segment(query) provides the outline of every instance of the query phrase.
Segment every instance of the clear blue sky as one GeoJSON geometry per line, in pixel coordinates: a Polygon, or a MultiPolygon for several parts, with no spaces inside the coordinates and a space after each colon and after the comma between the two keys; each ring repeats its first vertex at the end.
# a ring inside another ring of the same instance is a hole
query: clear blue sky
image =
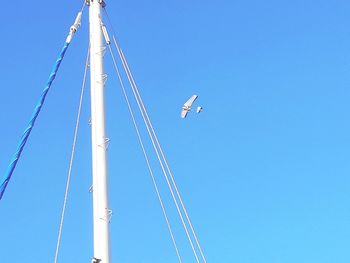
{"type": "MultiPolygon", "coordinates": [[[[349,1],[241,1],[224,0],[212,1],[128,1],[107,1],[107,9],[143,95],[209,262],[216,263],[350,263],[350,161],[350,106],[350,56],[349,1]],[[179,110],[184,101],[194,93],[199,95],[198,102],[205,108],[201,115],[191,115],[185,120],[180,119],[179,110]]],[[[83,23],[67,53],[59,73],[0,206],[0,262],[53,262],[66,177],[87,43],[88,30],[87,11],[83,23]]],[[[4,2],[0,18],[1,80],[0,115],[1,128],[0,173],[4,173],[46,81],[57,55],[63,44],[68,29],[81,5],[81,1],[20,1],[4,2]]],[[[112,262],[137,263],[160,263],[177,261],[131,122],[110,62],[110,56],[106,54],[106,71],[110,77],[106,86],[107,132],[111,140],[109,151],[110,205],[113,212],[111,227],[112,262]]],[[[92,255],[92,204],[88,190],[91,184],[91,171],[89,116],[89,93],[86,93],[59,262],[90,262],[92,255]]],[[[174,212],[170,210],[185,262],[194,262],[174,212]]]]}

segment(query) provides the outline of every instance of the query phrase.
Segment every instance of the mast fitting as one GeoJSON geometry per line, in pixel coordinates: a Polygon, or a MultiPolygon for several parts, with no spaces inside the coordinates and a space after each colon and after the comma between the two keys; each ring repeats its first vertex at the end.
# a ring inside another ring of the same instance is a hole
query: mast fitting
{"type": "MultiPolygon", "coordinates": [[[[98,3],[101,4],[101,5],[103,9],[106,5],[105,1],[103,0],[98,0],[98,3]]],[[[85,4],[88,6],[91,5],[89,4],[95,0],[85,0],[85,4]]]]}
{"type": "Polygon", "coordinates": [[[98,146],[104,148],[106,151],[108,148],[111,140],[109,139],[111,138],[106,137],[105,136],[103,144],[99,144],[98,146]]]}
{"type": "Polygon", "coordinates": [[[70,31],[68,37],[67,35],[66,43],[70,43],[75,33],[78,29],[80,27],[81,23],[82,12],[78,12],[78,13],[75,20],[73,24],[70,28],[70,31]]]}
{"type": "Polygon", "coordinates": [[[102,21],[100,18],[100,21],[103,35],[108,46],[109,45],[110,45],[111,42],[107,31],[106,27],[102,21]]]}
{"type": "Polygon", "coordinates": [[[100,3],[103,9],[106,5],[106,4],[104,0],[98,0],[98,3],[100,3]]]}
{"type": "Polygon", "coordinates": [[[93,257],[91,261],[91,263],[99,263],[103,260],[99,259],[98,259],[94,257],[93,257]]]}
{"type": "Polygon", "coordinates": [[[106,221],[106,222],[110,223],[112,218],[113,212],[111,209],[106,208],[107,214],[106,216],[102,217],[100,217],[100,220],[106,221]]]}

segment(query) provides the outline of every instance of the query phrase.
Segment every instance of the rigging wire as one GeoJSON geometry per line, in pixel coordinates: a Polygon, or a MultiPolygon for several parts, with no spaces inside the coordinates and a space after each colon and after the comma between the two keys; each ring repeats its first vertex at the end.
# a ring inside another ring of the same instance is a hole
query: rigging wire
{"type": "MultiPolygon", "coordinates": [[[[153,146],[162,169],[164,175],[166,180],[174,202],[180,218],[191,247],[197,262],[199,263],[199,261],[196,250],[194,247],[191,237],[188,231],[187,226],[183,218],[183,216],[178,204],[177,199],[175,196],[167,174],[165,170],[163,162],[159,154],[156,144],[155,144],[153,136],[157,137],[152,126],[153,125],[149,124],[150,120],[142,100],[142,98],[140,103],[140,95],[137,89],[137,87],[131,73],[124,56],[113,34],[113,40],[116,47],[129,81],[132,90],[140,111],[145,124],[153,146]],[[152,131],[153,132],[149,131],[151,126],[152,131]],[[146,114],[146,119],[145,117],[146,114]]],[[[108,12],[104,9],[105,12],[108,19],[109,20],[108,12]]],[[[177,192],[178,198],[182,198],[179,195],[178,189],[177,192]]],[[[158,139],[156,140],[159,146],[158,139]]],[[[114,33],[113,27],[112,29],[113,33],[114,33]]],[[[164,159],[164,154],[162,154],[162,155],[164,159]]],[[[172,179],[173,183],[174,181],[173,177],[172,179]]],[[[193,226],[192,228],[191,228],[193,233],[193,226]]],[[[188,218],[188,214],[186,217],[188,218]]],[[[196,241],[198,240],[196,237],[196,241]]],[[[198,247],[198,241],[197,244],[198,247]]],[[[204,261],[205,263],[205,258],[204,261]]],[[[183,206],[183,202],[182,203],[183,206]]]]}
{"type": "MultiPolygon", "coordinates": [[[[138,88],[132,74],[122,50],[119,46],[113,34],[113,40],[115,45],[117,49],[125,71],[126,71],[132,89],[136,91],[136,96],[134,92],[136,102],[138,97],[139,101],[147,119],[147,123],[148,123],[160,152],[168,172],[173,185],[180,203],[189,225],[192,233],[194,237],[198,248],[202,258],[205,263],[206,259],[204,255],[203,250],[199,242],[198,237],[195,231],[181,196],[180,191],[179,191],[173,175],[170,169],[169,165],[159,141],[150,119],[148,113],[144,104],[141,96],[138,90],[138,88]]],[[[110,24],[110,19],[106,9],[104,9],[105,12],[110,24]]],[[[114,34],[114,30],[112,25],[111,27],[114,34]]],[[[140,110],[142,114],[142,110],[140,109],[140,110]]]]}
{"type": "Polygon", "coordinates": [[[182,262],[182,261],[173,233],[167,214],[161,195],[159,191],[157,183],[155,179],[153,171],[151,167],[149,159],[141,137],[137,123],[132,109],[130,103],[129,99],[127,95],[123,81],[119,70],[112,50],[110,46],[111,45],[108,45],[109,49],[115,69],[120,83],[122,88],[123,94],[127,104],[129,112],[131,116],[133,124],[135,128],[139,142],[143,152],[149,172],[151,176],[152,180],[158,199],[160,203],[163,214],[164,217],[171,237],[175,250],[180,263],[182,262]]]}
{"type": "Polygon", "coordinates": [[[146,118],[145,119],[145,114],[140,104],[140,102],[135,90],[130,74],[130,73],[125,65],[125,62],[122,55],[121,50],[117,44],[117,43],[114,36],[113,37],[114,43],[116,46],[125,71],[129,80],[130,85],[136,101],[147,129],[149,135],[153,146],[157,156],[159,162],[167,183],[174,202],[181,221],[193,252],[197,262],[199,263],[199,260],[190,235],[188,231],[187,226],[183,218],[183,216],[178,204],[177,199],[174,194],[173,188],[170,183],[168,176],[165,170],[163,162],[161,158],[153,136],[151,132],[149,124],[146,118]]]}
{"type": "MultiPolygon", "coordinates": [[[[129,67],[123,52],[120,47],[116,47],[120,49],[120,53],[122,61],[124,61],[126,66],[126,70],[129,72],[134,88],[139,99],[144,112],[155,140],[164,162],[170,177],[178,198],[179,200],[190,227],[203,260],[206,263],[206,259],[193,226],[187,211],[184,204],[176,183],[173,175],[171,171],[166,158],[163,151],[159,141],[148,114],[144,104],[141,96],[139,92],[136,84],[129,67]]],[[[117,43],[114,37],[113,38],[116,45],[117,45],[117,43]]]]}
{"type": "Polygon", "coordinates": [[[196,259],[197,263],[199,263],[198,255],[197,254],[196,249],[195,249],[190,235],[183,217],[182,212],[179,207],[177,199],[174,194],[173,187],[172,187],[167,174],[164,167],[163,161],[160,156],[159,151],[155,143],[155,140],[151,132],[149,124],[146,118],[145,117],[145,113],[143,110],[136,92],[135,89],[130,73],[127,69],[126,65],[121,52],[122,52],[117,43],[114,36],[113,35],[113,39],[117,49],[125,71],[129,80],[135,99],[137,103],[143,119],[147,129],[149,135],[153,146],[155,151],[166,181],[174,202],[176,208],[183,226],[192,250],[196,259]]]}
{"type": "MultiPolygon", "coordinates": [[[[190,237],[187,230],[187,227],[183,220],[182,213],[179,209],[176,198],[174,196],[173,191],[168,179],[167,174],[164,169],[163,160],[168,172],[171,179],[172,184],[175,189],[177,197],[179,200],[184,213],[191,230],[192,234],[194,237],[202,258],[205,263],[206,263],[206,259],[204,255],[203,251],[200,245],[198,238],[183,201],[172,173],[159,141],[148,114],[139,91],[125,57],[114,36],[115,35],[114,30],[112,24],[111,26],[113,33],[113,40],[116,47],[126,73],[137,103],[150,137],[154,148],[163,171],[165,177],[167,181],[170,192],[171,192],[181,220],[183,224],[186,234],[188,238],[197,261],[199,262],[196,252],[194,248],[190,237]],[[158,148],[160,152],[162,159],[159,157],[158,148]],[[154,140],[157,142],[155,147],[154,140]]],[[[105,13],[111,25],[110,19],[108,15],[107,10],[104,8],[105,13]]]]}
{"type": "Polygon", "coordinates": [[[71,177],[72,168],[75,155],[75,150],[80,120],[82,105],[85,87],[87,72],[89,57],[90,52],[90,48],[89,46],[86,59],[83,79],[82,84],[79,104],[77,117],[76,120],[75,128],[73,140],[70,160],[67,178],[63,205],[62,209],[59,229],[57,242],[55,255],[54,259],[54,263],[57,263],[57,261],[60,245],[63,227],[66,207],[67,205],[68,195],[71,177]]]}
{"type": "Polygon", "coordinates": [[[86,0],[83,0],[83,4],[80,12],[82,13],[86,5],[86,0]]]}

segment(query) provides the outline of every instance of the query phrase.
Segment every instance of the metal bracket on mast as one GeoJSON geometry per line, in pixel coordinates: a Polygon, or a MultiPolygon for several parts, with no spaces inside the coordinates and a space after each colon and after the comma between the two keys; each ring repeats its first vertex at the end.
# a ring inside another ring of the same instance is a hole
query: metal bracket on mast
{"type": "Polygon", "coordinates": [[[101,47],[99,51],[95,52],[96,55],[99,55],[103,57],[105,55],[106,51],[106,47],[102,46],[104,47],[101,47]]]}
{"type": "Polygon", "coordinates": [[[107,223],[110,223],[112,218],[113,212],[111,209],[106,208],[107,212],[107,216],[106,217],[102,217],[99,219],[104,220],[109,222],[107,223]]]}
{"type": "Polygon", "coordinates": [[[98,258],[93,257],[91,261],[91,263],[98,263],[102,261],[101,259],[96,259],[98,258]]]}
{"type": "Polygon", "coordinates": [[[107,74],[102,74],[102,82],[100,81],[96,81],[96,82],[101,84],[101,83],[105,84],[107,80],[108,76],[107,74]]]}
{"type": "Polygon", "coordinates": [[[103,144],[99,144],[98,146],[104,148],[106,151],[108,148],[111,140],[109,139],[111,138],[106,138],[108,137],[104,138],[104,143],[103,144]]]}
{"type": "Polygon", "coordinates": [[[111,209],[108,209],[108,222],[110,223],[112,218],[113,212],[111,209]]]}

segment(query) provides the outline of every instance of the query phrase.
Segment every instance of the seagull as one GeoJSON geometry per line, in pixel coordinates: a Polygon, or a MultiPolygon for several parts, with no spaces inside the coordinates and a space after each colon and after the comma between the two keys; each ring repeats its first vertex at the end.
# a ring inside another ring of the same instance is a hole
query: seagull
{"type": "MultiPolygon", "coordinates": [[[[199,96],[195,95],[192,95],[185,103],[182,108],[181,114],[181,118],[186,118],[186,117],[188,113],[191,109],[193,103],[197,98],[199,96]]],[[[200,107],[197,107],[196,112],[199,113],[202,111],[202,107],[198,106],[200,107]]]]}

